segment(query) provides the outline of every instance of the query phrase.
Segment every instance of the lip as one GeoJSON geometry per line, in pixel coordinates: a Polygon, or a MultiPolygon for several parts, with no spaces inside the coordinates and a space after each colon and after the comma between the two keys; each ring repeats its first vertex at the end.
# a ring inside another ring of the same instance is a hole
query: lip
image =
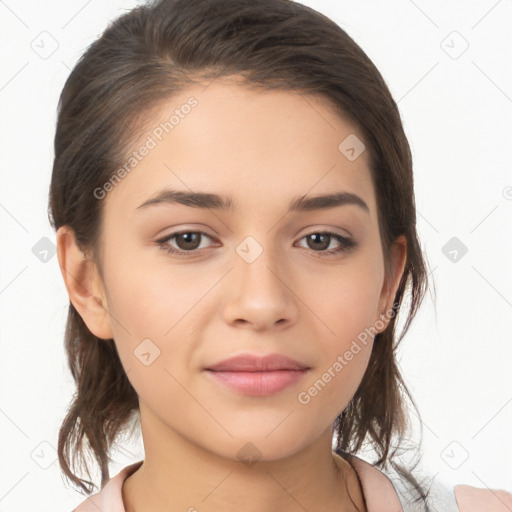
{"type": "Polygon", "coordinates": [[[272,354],[264,356],[258,356],[247,354],[236,356],[207,367],[206,370],[230,372],[265,372],[281,370],[304,370],[310,367],[286,356],[279,354],[272,354]]]}
{"type": "Polygon", "coordinates": [[[298,382],[311,368],[284,355],[274,354],[265,356],[242,355],[230,358],[205,368],[206,372],[216,381],[240,393],[253,396],[267,396],[277,393],[298,382]]]}

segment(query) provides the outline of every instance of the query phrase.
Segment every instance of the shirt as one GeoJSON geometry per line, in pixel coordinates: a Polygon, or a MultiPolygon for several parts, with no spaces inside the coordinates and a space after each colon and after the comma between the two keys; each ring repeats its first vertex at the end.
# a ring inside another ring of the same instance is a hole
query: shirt
{"type": "MultiPolygon", "coordinates": [[[[359,478],[368,512],[403,512],[423,510],[417,504],[413,506],[407,498],[404,492],[399,496],[398,487],[386,474],[371,464],[353,455],[344,454],[343,458],[351,464],[359,478]]],[[[431,505],[434,511],[445,512],[512,512],[512,494],[502,490],[482,489],[466,485],[456,485],[452,491],[443,488],[431,489],[433,501],[431,505]]],[[[127,478],[140,468],[144,461],[139,461],[126,467],[108,481],[101,491],[91,496],[81,503],[71,512],[125,512],[122,496],[122,485],[127,478]]],[[[333,453],[336,464],[341,464],[336,458],[341,456],[337,453],[333,453]]]]}

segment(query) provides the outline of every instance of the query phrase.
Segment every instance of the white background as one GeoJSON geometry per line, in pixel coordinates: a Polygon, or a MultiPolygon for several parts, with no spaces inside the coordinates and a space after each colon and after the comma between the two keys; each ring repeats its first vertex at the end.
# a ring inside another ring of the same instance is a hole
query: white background
{"type": "MultiPolygon", "coordinates": [[[[430,276],[435,285],[401,345],[401,364],[406,381],[418,405],[423,423],[423,470],[450,486],[459,483],[512,490],[512,341],[510,332],[512,316],[512,231],[512,1],[447,2],[426,0],[360,1],[309,0],[304,2],[335,20],[362,47],[381,72],[398,104],[413,153],[419,234],[427,256],[430,276]],[[456,236],[469,251],[454,262],[443,253],[443,247],[456,236]]],[[[63,336],[69,302],[55,255],[44,264],[31,250],[44,237],[56,241],[46,216],[58,95],[76,60],[113,18],[137,4],[133,1],[23,1],[0,1],[1,69],[0,79],[1,125],[0,223],[2,236],[0,274],[1,349],[0,368],[0,511],[68,512],[85,498],[66,485],[56,460],[57,432],[74,390],[65,359],[63,336]],[[53,54],[42,59],[43,44],[47,51],[58,44],[53,54]]],[[[144,458],[140,439],[114,453],[111,476],[130,463],[144,458]]]]}

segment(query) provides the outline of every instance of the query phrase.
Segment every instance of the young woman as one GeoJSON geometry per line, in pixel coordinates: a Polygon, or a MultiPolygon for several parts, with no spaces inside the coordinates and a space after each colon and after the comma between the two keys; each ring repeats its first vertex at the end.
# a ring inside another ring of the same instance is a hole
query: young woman
{"type": "Polygon", "coordinates": [[[439,510],[470,510],[477,499],[485,501],[485,510],[510,510],[510,494],[461,486],[444,497],[428,491],[396,457],[407,430],[406,399],[410,399],[394,355],[427,290],[426,268],[417,236],[411,155],[396,105],[378,70],[348,35],[329,19],[301,4],[285,0],[164,0],[136,8],[114,21],[82,57],[66,83],[60,99],[49,210],[50,219],[57,232],[58,259],[71,301],[65,340],[70,369],[78,389],[59,433],[58,456],[63,473],[91,495],[93,483],[78,476],[77,468],[87,470],[86,453],[92,453],[101,471],[101,490],[78,505],[75,512],[225,511],[358,511],[439,510]],[[140,424],[146,457],[109,478],[109,450],[120,434],[140,424]],[[400,338],[394,330],[406,291],[410,293],[408,316],[400,338]],[[379,458],[373,465],[355,455],[368,444],[379,458]]]}

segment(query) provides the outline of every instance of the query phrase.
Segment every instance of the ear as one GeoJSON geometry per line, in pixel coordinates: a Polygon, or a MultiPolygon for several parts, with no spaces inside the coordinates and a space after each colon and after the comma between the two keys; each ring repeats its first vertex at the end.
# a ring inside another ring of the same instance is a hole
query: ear
{"type": "Polygon", "coordinates": [[[392,307],[404,270],[407,258],[407,241],[404,235],[400,235],[395,241],[392,246],[391,263],[391,269],[386,271],[386,275],[384,281],[379,301],[379,310],[378,325],[383,327],[377,330],[382,333],[387,327],[392,317],[392,307]]]}
{"type": "Polygon", "coordinates": [[[80,315],[91,332],[99,338],[104,339],[113,338],[109,311],[103,284],[95,263],[87,257],[77,245],[74,231],[68,226],[63,226],[57,230],[57,255],[61,271],[70,300],[77,311],[80,315]]]}

